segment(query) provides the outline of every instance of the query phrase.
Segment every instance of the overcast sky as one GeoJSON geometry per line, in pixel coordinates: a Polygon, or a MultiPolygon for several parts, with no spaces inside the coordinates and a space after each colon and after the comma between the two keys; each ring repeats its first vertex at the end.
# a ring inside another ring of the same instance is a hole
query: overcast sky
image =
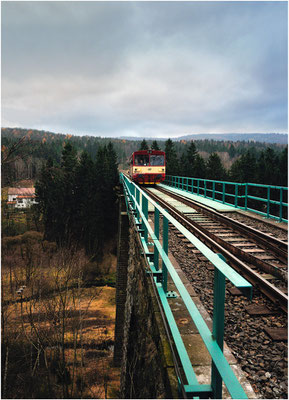
{"type": "Polygon", "coordinates": [[[2,127],[19,127],[49,130],[53,132],[107,136],[122,136],[172,137],[196,133],[214,133],[287,132],[288,93],[287,86],[288,59],[287,52],[287,2],[71,2],[2,2],[2,127]]]}

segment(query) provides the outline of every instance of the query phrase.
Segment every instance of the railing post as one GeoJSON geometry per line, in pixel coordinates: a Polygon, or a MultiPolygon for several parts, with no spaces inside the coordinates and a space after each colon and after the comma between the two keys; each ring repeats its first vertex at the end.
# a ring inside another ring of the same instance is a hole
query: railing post
{"type": "MultiPolygon", "coordinates": [[[[148,199],[144,196],[142,196],[142,211],[147,221],[148,217],[148,199]]],[[[148,231],[146,225],[144,223],[142,224],[144,231],[144,237],[146,244],[148,241],[148,231]]]]}
{"type": "Polygon", "coordinates": [[[197,179],[197,193],[199,196],[199,181],[201,180],[197,179]]]}
{"type": "MultiPolygon", "coordinates": [[[[163,248],[164,252],[168,255],[168,220],[164,215],[163,217],[163,248]]],[[[167,292],[167,268],[164,262],[162,262],[163,281],[162,284],[163,284],[163,288],[165,293],[167,292]]]]}
{"type": "Polygon", "coordinates": [[[191,178],[191,191],[193,194],[194,190],[194,180],[195,179],[191,178]]]}
{"type": "MultiPolygon", "coordinates": [[[[139,189],[136,189],[136,201],[139,206],[140,204],[140,193],[139,189]]],[[[138,209],[136,210],[137,216],[138,221],[140,218],[139,210],[138,209]]]]}
{"type": "Polygon", "coordinates": [[[279,221],[282,222],[282,211],[283,203],[282,205],[283,199],[283,188],[280,188],[280,199],[279,214],[279,221]]]}
{"type": "Polygon", "coordinates": [[[225,184],[223,181],[223,188],[222,199],[222,203],[225,203],[225,184]]]}
{"type": "Polygon", "coordinates": [[[204,197],[206,198],[207,185],[207,181],[205,179],[204,181],[204,197]]]}
{"type": "Polygon", "coordinates": [[[269,218],[270,214],[270,185],[267,189],[267,218],[269,218]]]}
{"type": "Polygon", "coordinates": [[[248,204],[248,183],[246,183],[245,186],[245,210],[247,210],[248,204]]]}
{"type": "Polygon", "coordinates": [[[235,187],[235,208],[237,208],[238,204],[238,185],[236,182],[235,187]]]}
{"type": "Polygon", "coordinates": [[[213,183],[213,200],[215,200],[215,180],[213,183]]]}
{"type": "MultiPolygon", "coordinates": [[[[159,238],[159,211],[155,206],[154,219],[154,232],[158,240],[159,238]]],[[[156,270],[159,270],[159,253],[157,248],[155,244],[154,247],[154,265],[156,270]]]]}
{"type": "MultiPolygon", "coordinates": [[[[225,296],[225,276],[215,266],[214,273],[214,297],[213,320],[213,336],[221,350],[223,352],[224,326],[224,318],[225,296]]],[[[214,398],[221,399],[222,397],[222,379],[213,361],[212,363],[212,372],[211,374],[212,386],[214,393],[214,398]]],[[[217,254],[221,259],[226,262],[226,260],[221,254],[217,254]]]]}

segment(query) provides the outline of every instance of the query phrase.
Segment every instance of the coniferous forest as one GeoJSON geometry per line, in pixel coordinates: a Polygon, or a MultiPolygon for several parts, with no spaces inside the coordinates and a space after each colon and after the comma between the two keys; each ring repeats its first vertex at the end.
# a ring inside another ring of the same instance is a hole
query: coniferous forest
{"type": "MultiPolygon", "coordinates": [[[[169,139],[165,141],[145,140],[147,147],[158,148],[165,151],[167,156],[167,174],[220,180],[225,179],[236,182],[249,182],[276,185],[287,186],[287,172],[288,146],[283,144],[246,141],[217,141],[213,140],[175,141],[169,139]]],[[[2,186],[6,186],[9,182],[22,179],[38,179],[42,170],[43,163],[49,159],[55,163],[60,163],[61,161],[63,147],[65,142],[69,141],[74,147],[78,156],[84,151],[93,159],[97,156],[98,150],[101,146],[106,146],[111,142],[115,150],[118,164],[120,169],[127,170],[129,158],[132,152],[141,148],[143,141],[87,136],[74,136],[67,134],[56,134],[44,131],[22,129],[2,128],[2,160],[6,158],[11,148],[15,146],[15,150],[6,162],[2,163],[2,186]]]]}
{"type": "MultiPolygon", "coordinates": [[[[116,153],[111,142],[99,145],[94,158],[86,151],[78,151],[69,140],[63,143],[59,161],[50,156],[45,160],[35,180],[11,180],[7,178],[11,186],[35,186],[37,204],[28,209],[15,210],[7,205],[7,188],[2,188],[2,258],[1,281],[2,306],[1,311],[2,355],[2,398],[117,398],[119,387],[119,368],[114,368],[113,359],[115,305],[116,240],[118,211],[117,194],[119,178],[116,153]]],[[[20,140],[13,143],[3,151],[2,164],[4,171],[13,170],[13,164],[26,157],[27,144],[20,140]]]]}
{"type": "Polygon", "coordinates": [[[116,195],[115,191],[118,181],[117,156],[111,143],[99,147],[94,161],[86,151],[82,151],[79,160],[75,149],[69,142],[63,147],[61,163],[56,165],[50,157],[42,168],[39,180],[36,183],[36,199],[38,203],[38,211],[43,215],[44,233],[44,238],[60,245],[65,245],[69,246],[76,243],[85,250],[88,255],[100,254],[106,240],[115,234],[117,219],[116,195]]]}

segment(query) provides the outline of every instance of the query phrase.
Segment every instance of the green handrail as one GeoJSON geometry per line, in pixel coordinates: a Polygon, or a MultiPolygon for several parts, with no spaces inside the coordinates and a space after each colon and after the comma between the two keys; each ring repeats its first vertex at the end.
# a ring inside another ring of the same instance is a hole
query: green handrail
{"type": "Polygon", "coordinates": [[[288,219],[284,219],[284,214],[288,214],[288,203],[284,201],[284,198],[288,197],[288,188],[279,186],[259,184],[255,183],[243,183],[194,178],[187,177],[185,185],[183,183],[182,188],[174,183],[181,178],[179,177],[167,175],[164,184],[195,194],[202,197],[241,209],[251,211],[268,218],[274,219],[280,222],[288,222],[288,219]],[[263,198],[258,192],[259,189],[264,189],[266,193],[263,198]],[[256,205],[250,206],[250,202],[254,202],[256,205]],[[264,211],[263,209],[262,204],[267,206],[264,211]],[[275,207],[275,211],[271,209],[273,205],[275,207]],[[275,199],[272,197],[274,196],[273,192],[275,192],[275,199]]]}
{"type": "Polygon", "coordinates": [[[225,293],[225,277],[246,294],[250,299],[252,295],[252,286],[234,270],[218,255],[212,251],[176,220],[165,210],[148,196],[122,173],[121,180],[123,184],[127,206],[133,215],[137,227],[141,224],[146,227],[147,232],[154,244],[153,262],[151,262],[151,254],[148,250],[144,230],[140,231],[142,241],[151,271],[154,276],[154,280],[178,353],[187,381],[183,386],[186,393],[191,396],[213,396],[221,399],[223,380],[232,398],[247,398],[245,393],[224,356],[222,351],[224,307],[221,293],[225,293]],[[170,261],[168,255],[168,222],[176,226],[193,245],[200,250],[215,267],[215,283],[214,302],[215,306],[213,322],[214,330],[212,334],[170,261]],[[212,370],[211,385],[203,385],[199,384],[185,348],[167,299],[167,274],[168,272],[186,306],[212,358],[212,370]],[[144,198],[155,207],[154,230],[150,225],[146,211],[140,204],[144,204],[144,198]],[[159,240],[159,219],[161,215],[163,219],[163,247],[159,240]],[[162,260],[162,270],[159,271],[158,261],[159,254],[162,260]],[[158,281],[161,276],[161,282],[158,281]]]}

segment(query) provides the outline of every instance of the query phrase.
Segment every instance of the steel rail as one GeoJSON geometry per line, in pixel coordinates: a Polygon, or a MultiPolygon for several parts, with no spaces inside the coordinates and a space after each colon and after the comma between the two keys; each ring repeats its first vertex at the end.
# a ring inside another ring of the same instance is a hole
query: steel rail
{"type": "Polygon", "coordinates": [[[192,200],[190,200],[184,196],[175,193],[162,187],[158,187],[157,189],[164,193],[169,194],[170,196],[175,198],[190,206],[193,206],[195,209],[200,210],[214,219],[224,223],[229,226],[237,230],[241,233],[243,233],[255,240],[259,243],[272,251],[286,264],[288,263],[288,247],[287,243],[258,230],[243,223],[232,219],[214,210],[208,208],[197,203],[192,200]]]}
{"type": "MultiPolygon", "coordinates": [[[[160,188],[157,189],[162,192],[168,194],[172,197],[181,201],[185,204],[191,206],[212,218],[224,224],[228,225],[239,233],[244,234],[254,240],[259,246],[261,242],[261,247],[271,250],[279,260],[283,261],[287,266],[287,261],[284,250],[279,248],[274,243],[273,247],[270,242],[272,238],[279,246],[286,245],[285,243],[253,228],[247,226],[247,225],[240,223],[220,214],[213,210],[209,210],[205,207],[197,205],[193,202],[182,196],[160,188]]],[[[192,224],[194,224],[201,230],[202,230],[223,246],[232,252],[236,256],[241,258],[247,262],[280,279],[288,282],[288,273],[273,265],[245,252],[241,249],[230,244],[220,237],[215,235],[191,219],[192,224]]]]}
{"type": "Polygon", "coordinates": [[[222,245],[216,242],[216,236],[212,234],[208,235],[208,232],[204,232],[204,228],[200,229],[200,227],[182,213],[147,189],[143,189],[152,199],[156,201],[180,222],[185,227],[212,249],[222,254],[226,259],[243,277],[249,281],[270,299],[274,303],[280,307],[284,312],[288,313],[288,296],[280,290],[263,278],[241,260],[222,245]]]}

